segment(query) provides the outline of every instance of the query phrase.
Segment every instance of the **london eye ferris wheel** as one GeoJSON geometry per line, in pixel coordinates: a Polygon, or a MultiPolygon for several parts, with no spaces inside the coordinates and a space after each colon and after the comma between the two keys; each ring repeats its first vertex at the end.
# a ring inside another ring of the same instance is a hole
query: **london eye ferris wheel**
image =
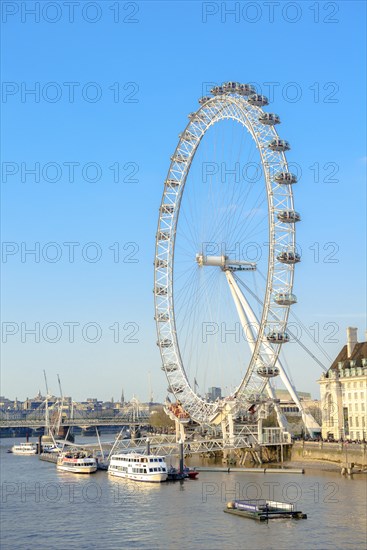
{"type": "Polygon", "coordinates": [[[296,224],[301,218],[294,208],[292,186],[298,179],[289,170],[285,153],[291,148],[287,141],[279,137],[276,128],[280,123],[279,115],[263,111],[269,100],[248,84],[229,82],[211,89],[211,96],[201,98],[199,110],[189,114],[189,121],[179,138],[164,184],[156,237],[154,267],[155,271],[154,290],[157,334],[163,369],[168,381],[168,387],[190,417],[200,423],[210,423],[220,416],[225,404],[236,412],[248,409],[264,392],[271,398],[275,398],[271,380],[280,375],[287,387],[290,383],[279,357],[281,348],[290,341],[287,324],[290,309],[297,300],[293,292],[294,269],[300,258],[296,250],[296,224]],[[213,402],[204,395],[209,385],[222,387],[226,396],[213,402]]]}

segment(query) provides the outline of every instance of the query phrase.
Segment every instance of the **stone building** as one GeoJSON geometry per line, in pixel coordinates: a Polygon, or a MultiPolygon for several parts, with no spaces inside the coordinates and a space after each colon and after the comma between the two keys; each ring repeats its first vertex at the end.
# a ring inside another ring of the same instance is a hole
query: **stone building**
{"type": "Polygon", "coordinates": [[[322,375],[319,381],[320,387],[322,418],[322,438],[361,440],[367,440],[367,342],[357,343],[357,328],[347,327],[347,344],[343,347],[327,372],[322,375]]]}

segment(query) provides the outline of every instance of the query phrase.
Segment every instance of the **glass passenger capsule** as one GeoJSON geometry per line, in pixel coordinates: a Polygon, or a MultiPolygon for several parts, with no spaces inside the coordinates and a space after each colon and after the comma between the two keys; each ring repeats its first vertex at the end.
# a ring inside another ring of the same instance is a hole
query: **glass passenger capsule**
{"type": "Polygon", "coordinates": [[[225,91],[229,92],[230,91],[235,91],[240,85],[239,83],[235,82],[225,82],[227,83],[223,83],[222,87],[225,91]]]}
{"type": "Polygon", "coordinates": [[[163,370],[167,372],[173,372],[177,370],[178,370],[178,365],[174,363],[170,363],[161,367],[162,369],[163,370]]]}
{"type": "Polygon", "coordinates": [[[159,341],[157,341],[157,345],[163,348],[167,348],[172,346],[172,341],[169,339],[167,338],[159,341]]]}
{"type": "Polygon", "coordinates": [[[256,94],[256,88],[253,86],[249,84],[239,84],[239,86],[238,93],[242,95],[247,96],[254,94],[256,94]]]}
{"type": "Polygon", "coordinates": [[[210,92],[211,92],[212,95],[219,95],[223,94],[224,91],[222,86],[216,86],[212,88],[210,92]]]}
{"type": "Polygon", "coordinates": [[[274,177],[274,181],[279,184],[292,184],[296,183],[298,179],[296,175],[289,172],[277,172],[274,177]]]}
{"type": "Polygon", "coordinates": [[[168,292],[166,287],[161,286],[157,285],[154,290],[155,294],[158,296],[166,296],[168,292]]]}
{"type": "Polygon", "coordinates": [[[279,305],[283,305],[286,306],[295,304],[297,301],[297,299],[295,295],[291,293],[279,292],[277,293],[276,293],[274,297],[274,301],[279,305]]]}
{"type": "Polygon", "coordinates": [[[272,113],[262,113],[259,117],[258,119],[262,124],[270,126],[273,126],[280,123],[280,119],[279,115],[272,113]]]}
{"type": "Polygon", "coordinates": [[[159,268],[166,268],[168,264],[167,260],[161,259],[156,259],[155,264],[156,267],[159,268]]]}
{"type": "Polygon", "coordinates": [[[161,322],[168,322],[169,320],[169,315],[166,313],[158,313],[158,314],[155,318],[156,321],[161,322]]]}
{"type": "Polygon", "coordinates": [[[290,150],[290,144],[285,140],[283,140],[279,138],[273,138],[275,139],[271,140],[268,146],[271,150],[278,152],[282,152],[290,150]]]}
{"type": "Polygon", "coordinates": [[[185,389],[180,386],[176,385],[172,385],[170,386],[171,388],[171,392],[175,394],[178,394],[183,393],[184,390],[185,389]]]}
{"type": "Polygon", "coordinates": [[[243,84],[237,82],[235,87],[235,88],[232,90],[238,94],[243,95],[244,95],[243,90],[244,92],[243,84]]]}
{"type": "Polygon", "coordinates": [[[209,96],[204,96],[202,97],[198,100],[199,104],[203,105],[204,104],[210,100],[212,98],[209,96]]]}
{"type": "Polygon", "coordinates": [[[204,112],[191,112],[188,116],[189,119],[192,120],[202,121],[206,119],[207,118],[204,112]]]}
{"type": "Polygon", "coordinates": [[[166,182],[167,185],[173,188],[175,188],[179,186],[180,185],[180,181],[179,181],[172,179],[167,179],[166,182]]]}
{"type": "Polygon", "coordinates": [[[262,366],[261,366],[257,368],[257,374],[260,376],[264,378],[271,378],[279,375],[280,372],[278,367],[262,366]]]}
{"type": "Polygon", "coordinates": [[[188,131],[187,131],[179,134],[179,138],[184,140],[187,141],[194,141],[198,138],[195,135],[188,131]]]}
{"type": "Polygon", "coordinates": [[[280,332],[272,331],[266,337],[269,342],[274,343],[278,343],[280,344],[289,342],[290,339],[288,333],[284,332],[280,332]]]}
{"type": "Polygon", "coordinates": [[[169,240],[170,236],[170,235],[169,231],[165,231],[159,230],[157,234],[157,239],[160,241],[165,241],[169,240]]]}
{"type": "Polygon", "coordinates": [[[284,223],[295,223],[301,220],[300,214],[298,212],[291,210],[283,210],[285,211],[278,212],[277,215],[278,220],[284,223]]]}
{"type": "Polygon", "coordinates": [[[164,214],[172,214],[174,212],[174,208],[175,208],[173,204],[163,204],[161,207],[161,212],[164,214]]]}
{"type": "Polygon", "coordinates": [[[254,105],[260,107],[268,105],[268,98],[265,96],[258,94],[253,94],[249,96],[248,99],[249,104],[254,105]]]}
{"type": "Polygon", "coordinates": [[[171,159],[173,162],[182,163],[186,162],[187,161],[187,157],[181,154],[176,154],[172,156],[171,159]]]}
{"type": "Polygon", "coordinates": [[[285,264],[293,264],[297,263],[301,261],[301,257],[300,256],[297,252],[293,251],[283,251],[277,256],[277,260],[285,264]]]}

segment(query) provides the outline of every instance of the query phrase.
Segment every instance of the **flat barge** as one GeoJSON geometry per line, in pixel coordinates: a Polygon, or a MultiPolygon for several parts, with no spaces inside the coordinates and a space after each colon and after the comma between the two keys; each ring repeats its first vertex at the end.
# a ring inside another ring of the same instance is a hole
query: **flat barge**
{"type": "Polygon", "coordinates": [[[261,521],[267,521],[270,519],[282,519],[286,518],[297,519],[307,519],[307,515],[300,511],[294,509],[294,505],[292,504],[262,499],[254,499],[252,500],[239,500],[228,502],[224,512],[261,521]]]}

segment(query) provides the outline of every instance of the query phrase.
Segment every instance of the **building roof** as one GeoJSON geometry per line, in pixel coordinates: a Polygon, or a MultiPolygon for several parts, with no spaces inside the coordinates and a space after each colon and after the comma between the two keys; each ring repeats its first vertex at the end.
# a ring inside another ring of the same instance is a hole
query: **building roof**
{"type": "MultiPolygon", "coordinates": [[[[286,389],[280,389],[276,388],[275,391],[276,397],[283,400],[292,400],[292,398],[288,390],[286,389]]],[[[297,389],[297,394],[300,399],[311,399],[311,394],[310,392],[306,392],[298,391],[297,389]]]]}
{"type": "Polygon", "coordinates": [[[351,360],[356,360],[356,366],[359,367],[361,366],[361,358],[367,358],[367,342],[362,343],[357,343],[354,348],[351,357],[348,357],[347,349],[347,345],[344,345],[342,349],[336,358],[333,362],[329,370],[332,369],[338,369],[338,363],[342,361],[351,360]]]}

